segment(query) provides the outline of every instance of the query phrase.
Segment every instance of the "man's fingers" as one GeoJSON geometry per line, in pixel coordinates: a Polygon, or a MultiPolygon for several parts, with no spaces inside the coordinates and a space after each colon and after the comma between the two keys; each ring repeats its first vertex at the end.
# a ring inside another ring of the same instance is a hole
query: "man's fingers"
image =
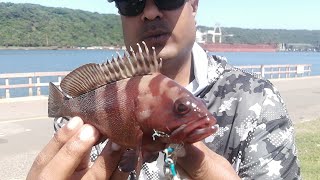
{"type": "Polygon", "coordinates": [[[78,166],[75,171],[82,171],[88,169],[90,166],[91,160],[90,162],[90,157],[91,149],[88,149],[90,150],[86,152],[78,166]]]}
{"type": "Polygon", "coordinates": [[[83,178],[81,177],[83,177],[86,172],[87,174],[87,172],[90,167],[92,162],[90,161],[90,157],[91,149],[87,152],[86,152],[83,158],[73,174],[69,179],[72,180],[78,180],[83,178]]]}
{"type": "Polygon", "coordinates": [[[65,179],[72,175],[83,159],[86,158],[87,153],[98,139],[99,137],[99,133],[92,125],[85,124],[72,138],[72,139],[67,142],[45,168],[42,175],[46,176],[52,172],[56,172],[54,173],[55,179],[65,179]],[[59,164],[59,166],[56,165],[59,164]]]}
{"type": "Polygon", "coordinates": [[[186,179],[187,180],[191,179],[188,173],[178,164],[176,164],[176,171],[178,172],[181,179],[186,179]]]}
{"type": "Polygon", "coordinates": [[[86,174],[83,179],[94,179],[101,180],[114,178],[117,179],[127,179],[128,175],[128,173],[116,172],[118,169],[118,165],[124,150],[118,145],[109,141],[106,146],[96,160],[92,166],[86,174]],[[111,174],[116,173],[114,176],[111,174]]]}
{"type": "MultiPolygon", "coordinates": [[[[73,117],[68,123],[68,124],[63,127],[57,132],[55,133],[53,137],[45,147],[38,155],[35,160],[30,171],[28,171],[36,174],[36,173],[41,171],[52,159],[58,152],[61,148],[68,140],[74,136],[74,135],[80,128],[83,124],[83,121],[78,117],[73,117]]],[[[29,174],[28,177],[33,177],[32,174],[29,174]]]]}

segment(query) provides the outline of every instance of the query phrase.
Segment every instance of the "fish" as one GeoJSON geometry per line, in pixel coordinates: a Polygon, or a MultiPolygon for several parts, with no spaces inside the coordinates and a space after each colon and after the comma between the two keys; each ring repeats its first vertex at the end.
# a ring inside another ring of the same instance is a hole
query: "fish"
{"type": "Polygon", "coordinates": [[[80,117],[85,123],[90,124],[97,128],[104,137],[125,148],[134,150],[133,157],[123,161],[121,170],[129,172],[141,165],[143,157],[143,152],[158,152],[164,149],[170,144],[174,144],[193,143],[201,140],[213,134],[216,130],[215,126],[216,120],[214,116],[208,110],[205,103],[179,84],[161,73],[162,59],[157,57],[154,46],[151,52],[146,44],[142,42],[143,45],[137,44],[138,54],[131,48],[122,56],[117,52],[117,56],[100,64],[94,63],[89,63],[81,66],[72,71],[63,78],[60,84],[60,88],[51,83],[49,85],[48,112],[48,117],[80,117]],[[130,165],[124,165],[129,162],[133,163],[130,165]]]}

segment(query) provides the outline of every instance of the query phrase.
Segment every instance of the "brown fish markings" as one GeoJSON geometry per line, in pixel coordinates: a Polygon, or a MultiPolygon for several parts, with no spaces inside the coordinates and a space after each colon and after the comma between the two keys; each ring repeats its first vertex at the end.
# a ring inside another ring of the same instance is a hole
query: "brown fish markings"
{"type": "Polygon", "coordinates": [[[137,57],[133,49],[123,58],[119,55],[110,62],[108,61],[102,64],[86,64],[74,70],[63,79],[61,83],[62,92],[54,85],[50,82],[48,110],[49,117],[71,117],[78,116],[82,118],[85,122],[93,125],[106,137],[112,141],[122,146],[136,150],[137,156],[142,157],[141,152],[144,151],[154,152],[162,150],[170,143],[192,143],[201,140],[215,132],[214,126],[216,121],[203,102],[194,96],[187,90],[169,78],[160,73],[161,63],[161,59],[157,59],[154,47],[151,56],[147,47],[144,43],[144,53],[138,44],[139,50],[137,57]]]}

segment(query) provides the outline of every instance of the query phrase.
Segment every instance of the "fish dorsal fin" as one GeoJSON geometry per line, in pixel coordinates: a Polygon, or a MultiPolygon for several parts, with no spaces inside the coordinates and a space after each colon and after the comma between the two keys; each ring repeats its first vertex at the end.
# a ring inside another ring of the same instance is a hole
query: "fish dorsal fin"
{"type": "Polygon", "coordinates": [[[108,60],[101,64],[92,63],[86,64],[74,70],[67,75],[62,81],[60,85],[63,92],[72,97],[76,97],[86,93],[109,83],[136,76],[143,75],[152,74],[160,71],[162,63],[162,59],[157,59],[155,49],[153,46],[151,55],[148,48],[144,42],[141,43],[144,45],[144,52],[138,43],[138,53],[136,54],[131,47],[129,52],[125,51],[125,55],[123,58],[118,52],[116,58],[114,57],[110,61],[108,60]]]}

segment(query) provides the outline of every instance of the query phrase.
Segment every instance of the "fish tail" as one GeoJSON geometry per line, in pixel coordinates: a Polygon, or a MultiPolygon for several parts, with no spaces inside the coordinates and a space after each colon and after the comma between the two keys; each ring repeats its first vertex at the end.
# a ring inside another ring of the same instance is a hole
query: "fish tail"
{"type": "Polygon", "coordinates": [[[63,117],[64,115],[62,114],[63,104],[66,99],[69,99],[62,93],[63,92],[59,90],[57,86],[55,86],[51,81],[49,84],[49,90],[48,107],[48,116],[51,117],[63,117]]]}

